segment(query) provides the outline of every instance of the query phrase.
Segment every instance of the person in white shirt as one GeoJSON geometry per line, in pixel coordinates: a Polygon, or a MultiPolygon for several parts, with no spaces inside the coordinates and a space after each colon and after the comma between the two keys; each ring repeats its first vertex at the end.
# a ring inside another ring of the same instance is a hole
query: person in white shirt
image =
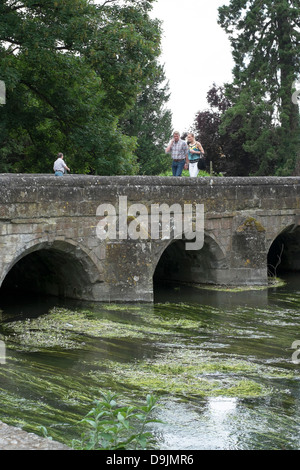
{"type": "Polygon", "coordinates": [[[65,170],[70,171],[70,170],[64,161],[64,157],[62,153],[58,153],[58,157],[56,161],[54,163],[53,169],[55,173],[55,176],[63,176],[65,172],[65,170]]]}

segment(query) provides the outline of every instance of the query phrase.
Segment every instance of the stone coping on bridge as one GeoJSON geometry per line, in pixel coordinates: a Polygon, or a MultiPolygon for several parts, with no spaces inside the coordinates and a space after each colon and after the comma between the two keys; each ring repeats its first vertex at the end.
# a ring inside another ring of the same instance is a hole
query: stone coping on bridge
{"type": "Polygon", "coordinates": [[[165,176],[102,176],[74,174],[67,174],[62,177],[57,177],[52,174],[32,174],[4,173],[0,175],[0,187],[11,185],[21,185],[29,182],[33,185],[45,184],[48,183],[52,186],[71,186],[75,184],[87,186],[90,185],[105,185],[109,186],[113,185],[124,186],[146,185],[177,186],[210,186],[214,185],[237,186],[286,185],[300,185],[300,176],[289,176],[285,177],[269,176],[226,177],[206,176],[197,178],[165,176]]]}

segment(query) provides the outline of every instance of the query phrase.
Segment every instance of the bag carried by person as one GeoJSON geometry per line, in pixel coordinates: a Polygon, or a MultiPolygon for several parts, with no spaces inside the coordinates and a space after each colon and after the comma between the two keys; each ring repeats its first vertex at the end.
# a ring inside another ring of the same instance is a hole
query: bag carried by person
{"type": "Polygon", "coordinates": [[[198,169],[201,170],[205,170],[206,168],[205,158],[203,154],[201,152],[200,157],[200,158],[198,162],[198,169]]]}

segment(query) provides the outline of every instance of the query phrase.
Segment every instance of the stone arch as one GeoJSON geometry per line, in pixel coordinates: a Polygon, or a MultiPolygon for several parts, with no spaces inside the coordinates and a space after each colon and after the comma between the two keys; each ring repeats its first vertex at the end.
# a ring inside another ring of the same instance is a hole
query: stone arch
{"type": "Polygon", "coordinates": [[[33,242],[24,249],[20,248],[16,253],[14,259],[7,265],[2,277],[1,288],[2,292],[15,292],[44,294],[68,298],[79,299],[94,300],[93,293],[95,283],[101,282],[101,274],[95,262],[85,250],[84,248],[71,241],[54,240],[36,243],[33,242]]]}
{"type": "Polygon", "coordinates": [[[276,275],[281,272],[287,272],[291,271],[296,272],[300,271],[300,225],[296,224],[291,224],[280,231],[274,239],[269,243],[268,258],[268,272],[270,276],[276,275]]]}
{"type": "Polygon", "coordinates": [[[213,236],[205,233],[204,238],[204,245],[200,250],[194,251],[189,251],[185,249],[186,240],[182,239],[180,240],[172,239],[160,252],[155,266],[153,270],[153,277],[154,283],[158,281],[167,281],[184,282],[202,284],[209,284],[226,283],[226,273],[228,269],[228,265],[226,256],[219,244],[215,240],[213,236]]]}

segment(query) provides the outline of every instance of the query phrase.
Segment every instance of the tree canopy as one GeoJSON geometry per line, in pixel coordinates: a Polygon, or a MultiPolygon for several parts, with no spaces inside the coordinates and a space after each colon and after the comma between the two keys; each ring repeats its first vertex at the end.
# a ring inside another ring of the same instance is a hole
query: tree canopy
{"type": "Polygon", "coordinates": [[[225,94],[232,104],[223,116],[221,129],[222,133],[231,132],[232,139],[243,139],[243,148],[255,162],[257,174],[292,174],[299,157],[299,108],[292,100],[293,85],[300,75],[300,49],[299,45],[300,29],[300,0],[231,0],[229,4],[219,9],[219,23],[229,35],[235,64],[233,72],[234,78],[233,83],[225,85],[225,94]],[[232,124],[238,121],[240,125],[232,132],[232,124]]]}
{"type": "Polygon", "coordinates": [[[69,167],[75,172],[103,174],[134,174],[139,170],[136,154],[137,136],[125,134],[119,123],[131,109],[153,76],[157,76],[161,34],[160,23],[149,16],[153,0],[104,0],[100,5],[88,0],[3,0],[0,5],[0,79],[5,82],[7,93],[6,105],[0,107],[0,171],[37,172],[51,172],[54,158],[59,151],[64,153],[69,167]]]}
{"type": "Polygon", "coordinates": [[[126,135],[137,137],[137,146],[136,153],[138,161],[140,174],[153,175],[162,173],[170,168],[170,158],[164,151],[166,144],[169,140],[172,133],[172,116],[171,111],[166,107],[169,99],[169,88],[162,65],[156,69],[156,74],[151,76],[142,91],[138,97],[134,107],[127,113],[123,122],[123,128],[126,135]]]}

